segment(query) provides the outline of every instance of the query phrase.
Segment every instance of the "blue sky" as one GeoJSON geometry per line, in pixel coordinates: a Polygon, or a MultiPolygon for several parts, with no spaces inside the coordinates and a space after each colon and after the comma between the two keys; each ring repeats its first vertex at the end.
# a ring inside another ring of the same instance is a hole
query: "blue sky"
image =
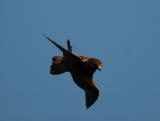
{"type": "Polygon", "coordinates": [[[145,121],[160,121],[160,82],[160,78],[159,74],[160,70],[160,47],[160,15],[159,13],[160,9],[158,0],[78,0],[13,0],[0,0],[0,7],[0,61],[0,121],[83,121],[145,121]],[[103,64],[103,68],[101,72],[97,71],[94,77],[100,89],[100,95],[98,100],[90,109],[86,110],[85,105],[85,99],[83,91],[74,84],[69,72],[58,76],[53,76],[49,74],[49,70],[52,56],[63,54],[58,49],[51,45],[41,34],[45,33],[49,36],[57,40],[61,45],[66,46],[66,41],[69,37],[73,45],[74,53],[91,57],[96,57],[102,60],[103,64]]]}

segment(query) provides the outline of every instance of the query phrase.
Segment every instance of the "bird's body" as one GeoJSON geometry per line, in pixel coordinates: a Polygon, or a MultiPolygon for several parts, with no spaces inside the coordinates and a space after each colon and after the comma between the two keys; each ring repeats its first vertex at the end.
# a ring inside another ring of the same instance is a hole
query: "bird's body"
{"type": "Polygon", "coordinates": [[[59,45],[49,38],[50,37],[44,36],[56,46],[63,52],[63,56],[54,56],[52,59],[52,64],[50,69],[50,73],[54,75],[60,74],[66,72],[70,72],[72,77],[74,81],[77,85],[78,86],[85,91],[86,99],[86,107],[89,108],[97,99],[99,95],[99,90],[97,86],[96,86],[94,81],[93,80],[93,75],[97,68],[98,69],[102,69],[100,68],[102,64],[101,61],[95,58],[90,58],[82,56],[78,56],[72,53],[72,46],[70,45],[70,41],[67,42],[68,48],[68,50],[67,50],[59,45]]]}

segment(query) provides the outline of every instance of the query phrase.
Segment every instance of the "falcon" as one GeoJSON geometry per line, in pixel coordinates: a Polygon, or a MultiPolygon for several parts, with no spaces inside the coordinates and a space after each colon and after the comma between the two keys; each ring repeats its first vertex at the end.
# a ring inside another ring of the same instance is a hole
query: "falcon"
{"type": "Polygon", "coordinates": [[[83,56],[79,56],[73,53],[72,52],[72,46],[69,39],[67,42],[67,45],[68,49],[66,49],[60,45],[58,44],[49,37],[44,34],[42,35],[45,37],[59,49],[63,54],[63,56],[54,56],[52,59],[52,63],[50,69],[50,74],[55,75],[61,74],[69,71],[73,79],[77,86],[84,90],[85,94],[86,101],[86,108],[88,108],[95,103],[99,95],[99,90],[95,83],[95,82],[93,79],[93,75],[96,70],[101,70],[102,64],[102,62],[98,59],[94,58],[90,58],[83,56]]]}

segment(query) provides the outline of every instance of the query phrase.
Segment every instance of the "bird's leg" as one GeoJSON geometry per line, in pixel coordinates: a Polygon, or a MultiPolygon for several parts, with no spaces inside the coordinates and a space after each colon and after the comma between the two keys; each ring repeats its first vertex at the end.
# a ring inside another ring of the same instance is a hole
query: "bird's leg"
{"type": "Polygon", "coordinates": [[[68,51],[72,53],[72,46],[70,42],[70,40],[67,40],[68,51]]]}

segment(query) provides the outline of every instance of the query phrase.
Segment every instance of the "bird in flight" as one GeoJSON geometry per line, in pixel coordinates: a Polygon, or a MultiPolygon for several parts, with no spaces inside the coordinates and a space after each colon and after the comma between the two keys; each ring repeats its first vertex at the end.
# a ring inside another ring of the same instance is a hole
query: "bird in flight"
{"type": "Polygon", "coordinates": [[[67,45],[68,49],[66,49],[60,45],[58,44],[49,37],[44,34],[42,35],[45,37],[52,43],[60,50],[62,51],[63,55],[64,56],[54,56],[52,59],[52,64],[50,68],[50,74],[55,75],[61,74],[66,72],[70,72],[72,77],[74,81],[80,88],[84,90],[85,94],[86,102],[86,108],[88,108],[93,104],[94,104],[97,99],[99,95],[99,90],[95,83],[95,82],[93,79],[93,75],[96,70],[101,70],[102,64],[102,62],[98,59],[94,58],[90,58],[83,56],[79,56],[73,53],[72,52],[72,46],[69,39],[67,42],[67,45]]]}

